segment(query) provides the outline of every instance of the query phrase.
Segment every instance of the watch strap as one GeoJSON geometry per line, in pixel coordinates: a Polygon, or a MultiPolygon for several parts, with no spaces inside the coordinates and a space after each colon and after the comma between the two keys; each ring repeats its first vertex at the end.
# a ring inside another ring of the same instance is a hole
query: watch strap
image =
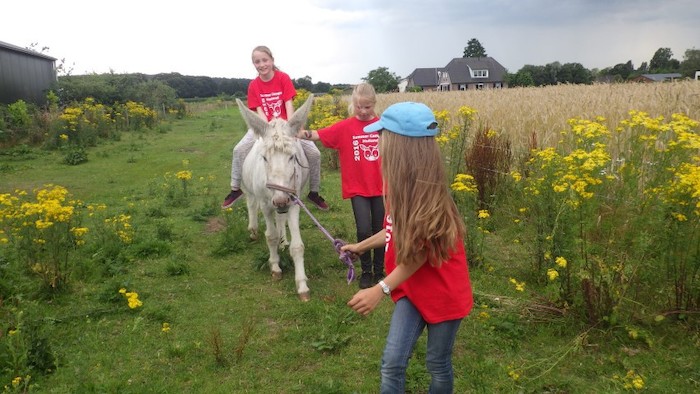
{"type": "Polygon", "coordinates": [[[379,284],[381,288],[383,293],[387,295],[387,296],[391,294],[391,290],[389,286],[382,280],[381,280],[377,283],[379,284]]]}

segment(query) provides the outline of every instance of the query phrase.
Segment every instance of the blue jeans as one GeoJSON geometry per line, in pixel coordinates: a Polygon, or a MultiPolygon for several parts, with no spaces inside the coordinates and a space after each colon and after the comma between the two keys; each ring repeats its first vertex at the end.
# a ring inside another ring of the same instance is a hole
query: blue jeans
{"type": "Polygon", "coordinates": [[[404,393],[406,376],[406,369],[414,347],[423,330],[427,325],[428,333],[426,359],[426,366],[431,376],[431,383],[428,392],[433,394],[453,392],[452,351],[456,335],[462,319],[451,320],[435,324],[428,324],[407,297],[403,297],[396,303],[391,322],[381,363],[381,393],[391,394],[404,393]]]}

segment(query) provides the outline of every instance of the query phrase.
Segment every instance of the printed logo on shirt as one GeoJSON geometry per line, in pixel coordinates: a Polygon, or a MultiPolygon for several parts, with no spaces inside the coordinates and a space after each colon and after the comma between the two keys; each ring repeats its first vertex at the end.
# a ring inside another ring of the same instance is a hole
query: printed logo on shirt
{"type": "Polygon", "coordinates": [[[263,110],[268,119],[277,118],[281,117],[282,111],[282,107],[283,103],[281,99],[282,92],[274,92],[272,93],[267,93],[261,94],[261,101],[263,110]]]}
{"type": "Polygon", "coordinates": [[[371,136],[353,136],[353,144],[354,161],[360,161],[363,156],[365,160],[372,162],[379,160],[378,140],[378,136],[373,135],[371,136]]]}
{"type": "Polygon", "coordinates": [[[387,214],[386,219],[386,225],[385,230],[386,228],[385,237],[385,253],[388,252],[389,244],[390,241],[392,236],[392,221],[391,216],[387,214]]]}

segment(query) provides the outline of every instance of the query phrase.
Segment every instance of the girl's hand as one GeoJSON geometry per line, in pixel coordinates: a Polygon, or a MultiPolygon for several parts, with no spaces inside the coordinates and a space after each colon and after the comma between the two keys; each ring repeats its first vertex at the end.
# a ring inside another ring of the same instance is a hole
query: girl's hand
{"type": "Polygon", "coordinates": [[[373,310],[374,310],[379,303],[385,296],[378,284],[373,287],[361,290],[357,292],[347,304],[351,308],[358,313],[365,316],[369,314],[373,310]]]}
{"type": "Polygon", "coordinates": [[[340,252],[348,252],[350,255],[350,259],[354,260],[358,259],[360,254],[362,254],[362,250],[356,246],[359,244],[354,243],[356,244],[346,244],[340,247],[340,252]]]}
{"type": "Polygon", "coordinates": [[[296,137],[300,139],[311,140],[315,140],[313,131],[301,129],[302,130],[299,130],[296,136],[296,137]]]}

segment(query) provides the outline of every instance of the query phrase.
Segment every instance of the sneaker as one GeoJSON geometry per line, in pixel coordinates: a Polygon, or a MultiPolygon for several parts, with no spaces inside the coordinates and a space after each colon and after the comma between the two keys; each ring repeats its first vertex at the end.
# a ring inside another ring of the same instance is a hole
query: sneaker
{"type": "Polygon", "coordinates": [[[238,198],[240,198],[243,194],[241,190],[240,189],[238,190],[233,190],[228,194],[224,200],[224,201],[221,206],[222,209],[226,209],[232,206],[238,198]]]}
{"type": "Polygon", "coordinates": [[[360,278],[359,284],[359,288],[362,289],[370,288],[374,285],[373,281],[373,277],[371,272],[363,272],[360,278]]]}
{"type": "Polygon", "coordinates": [[[323,210],[325,211],[329,209],[329,208],[325,201],[323,197],[320,196],[318,192],[310,192],[307,197],[310,201],[314,203],[318,209],[323,210]]]}

